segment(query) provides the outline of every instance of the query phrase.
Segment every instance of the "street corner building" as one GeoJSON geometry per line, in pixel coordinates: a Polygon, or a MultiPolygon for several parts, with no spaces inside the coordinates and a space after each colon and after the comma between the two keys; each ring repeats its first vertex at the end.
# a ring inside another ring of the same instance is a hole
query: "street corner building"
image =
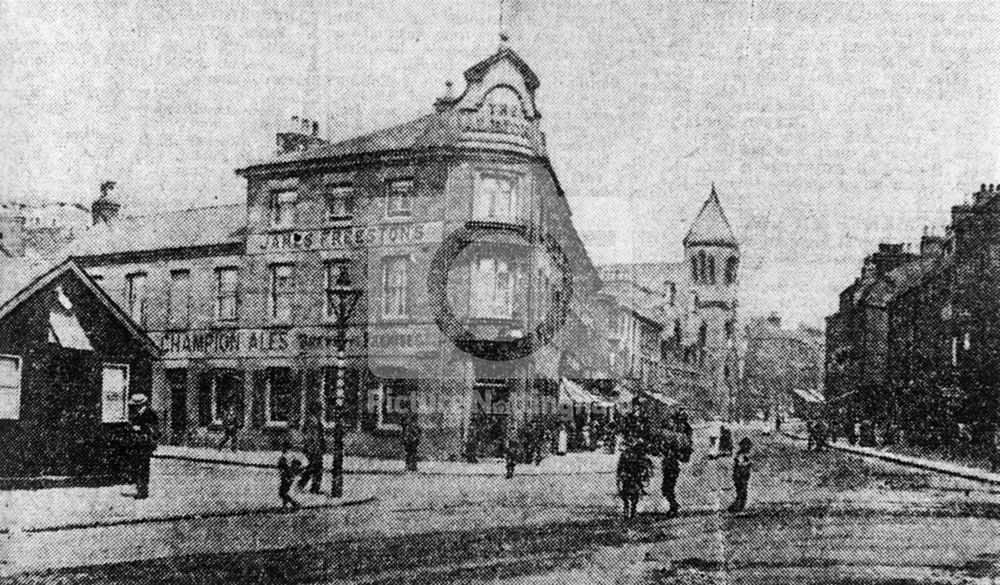
{"type": "Polygon", "coordinates": [[[219,440],[227,413],[234,410],[241,425],[239,448],[274,449],[284,440],[301,441],[302,420],[315,408],[331,427],[337,419],[337,319],[335,289],[344,276],[363,293],[346,326],[344,421],[346,453],[400,457],[402,426],[415,422],[421,429],[420,454],[433,458],[501,455],[506,438],[531,422],[545,399],[558,402],[561,381],[604,379],[608,376],[606,317],[597,273],[572,222],[571,211],[547,155],[535,93],[540,80],[515,52],[502,43],[498,51],[466,71],[464,92],[448,92],[428,106],[429,113],[398,125],[338,142],[321,139],[317,123],[298,117],[276,137],[277,154],[236,171],[247,183],[245,203],[128,218],[107,189],[93,205],[95,227],[71,245],[71,253],[163,350],[163,374],[153,384],[166,442],[207,446],[219,440]],[[529,352],[511,356],[490,356],[491,341],[534,340],[529,352]]]}
{"type": "Polygon", "coordinates": [[[126,480],[131,431],[127,415],[127,400],[131,393],[149,393],[159,352],[155,344],[72,259],[57,264],[21,259],[5,265],[0,288],[0,463],[0,486],[6,488],[75,484],[95,485],[121,483],[126,480]]]}

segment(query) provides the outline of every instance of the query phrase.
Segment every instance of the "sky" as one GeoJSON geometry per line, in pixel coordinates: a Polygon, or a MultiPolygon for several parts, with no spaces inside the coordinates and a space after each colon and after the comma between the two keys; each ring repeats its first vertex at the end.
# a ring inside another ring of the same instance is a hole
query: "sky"
{"type": "MultiPolygon", "coordinates": [[[[504,15],[512,46],[541,77],[538,99],[551,158],[574,211],[574,220],[597,262],[675,260],[682,256],[681,239],[714,183],[742,247],[742,313],[780,312],[788,323],[818,324],[836,308],[837,292],[854,279],[864,256],[884,241],[917,242],[924,226],[944,227],[950,211],[981,183],[999,182],[1000,94],[1000,2],[693,0],[682,2],[505,0],[504,15]]],[[[501,0],[368,0],[161,2],[154,0],[0,2],[0,199],[91,202],[102,180],[113,179],[129,213],[242,201],[246,184],[232,171],[271,154],[276,133],[293,114],[320,120],[322,136],[336,140],[426,114],[448,79],[461,86],[463,70],[497,50],[501,0]]]]}

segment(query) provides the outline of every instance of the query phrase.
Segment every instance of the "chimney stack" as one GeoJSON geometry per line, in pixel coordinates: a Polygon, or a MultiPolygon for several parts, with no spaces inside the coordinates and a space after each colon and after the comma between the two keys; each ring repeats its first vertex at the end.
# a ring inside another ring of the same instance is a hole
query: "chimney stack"
{"type": "Polygon", "coordinates": [[[279,131],[276,135],[277,150],[278,154],[307,150],[316,146],[328,143],[319,137],[320,122],[295,115],[291,117],[291,125],[287,130],[279,131]]]}

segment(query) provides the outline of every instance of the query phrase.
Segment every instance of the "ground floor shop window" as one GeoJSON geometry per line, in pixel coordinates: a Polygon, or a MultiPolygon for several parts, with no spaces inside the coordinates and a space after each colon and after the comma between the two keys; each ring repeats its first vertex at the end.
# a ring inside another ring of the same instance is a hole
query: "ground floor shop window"
{"type": "Polygon", "coordinates": [[[0,356],[0,419],[20,419],[21,374],[21,361],[19,357],[13,356],[0,356]]]}
{"type": "Polygon", "coordinates": [[[122,422],[126,420],[126,408],[128,393],[128,365],[106,364],[102,370],[102,423],[122,422]]]}
{"type": "Polygon", "coordinates": [[[391,430],[396,431],[401,430],[406,417],[416,408],[412,401],[416,399],[416,391],[415,381],[410,379],[385,379],[378,382],[378,399],[377,427],[381,430],[391,430]]]}
{"type": "Polygon", "coordinates": [[[265,423],[277,425],[289,424],[293,410],[294,392],[292,374],[290,368],[269,368],[266,372],[265,382],[264,405],[265,423]]]}

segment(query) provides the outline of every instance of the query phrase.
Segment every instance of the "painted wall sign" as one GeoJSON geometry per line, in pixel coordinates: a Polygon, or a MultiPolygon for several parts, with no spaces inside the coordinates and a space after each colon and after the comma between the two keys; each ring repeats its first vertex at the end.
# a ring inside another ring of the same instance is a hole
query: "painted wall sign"
{"type": "Polygon", "coordinates": [[[275,233],[250,235],[250,250],[316,250],[343,249],[357,247],[378,247],[404,245],[414,245],[441,241],[443,228],[442,222],[424,222],[422,223],[395,223],[361,226],[332,227],[310,230],[294,230],[275,233]]]}
{"type": "MultiPolygon", "coordinates": [[[[159,344],[168,359],[191,357],[237,357],[299,355],[304,354],[333,356],[336,352],[336,330],[326,327],[294,327],[290,328],[256,329],[219,329],[151,332],[152,336],[159,344]]],[[[404,326],[371,325],[368,334],[368,346],[372,353],[407,353],[431,349],[441,340],[433,324],[415,324],[404,326]]],[[[348,351],[354,351],[359,343],[364,343],[364,333],[355,329],[348,332],[348,351]]]]}

